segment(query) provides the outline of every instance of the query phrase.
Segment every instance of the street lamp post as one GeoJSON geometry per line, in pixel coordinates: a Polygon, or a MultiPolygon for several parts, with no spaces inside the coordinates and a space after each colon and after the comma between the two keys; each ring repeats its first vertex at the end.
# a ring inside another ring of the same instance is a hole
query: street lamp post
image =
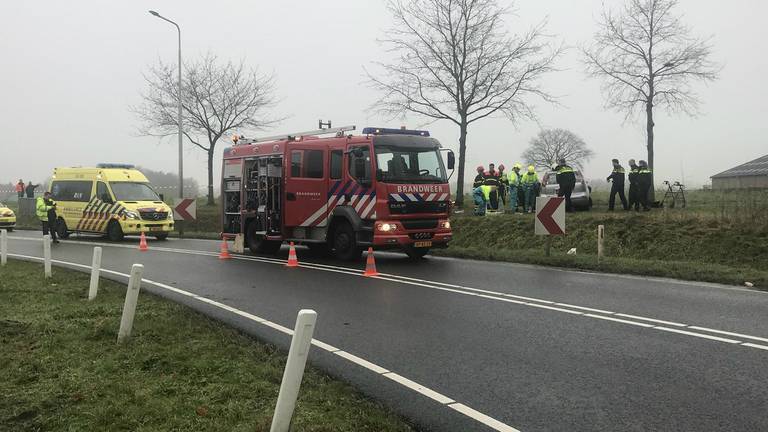
{"type": "Polygon", "coordinates": [[[179,198],[183,198],[183,189],[184,185],[183,174],[183,152],[182,137],[183,133],[182,124],[182,69],[181,46],[181,39],[180,28],[177,23],[167,18],[162,16],[157,11],[150,10],[149,13],[154,16],[172,24],[176,27],[178,34],[178,115],[177,119],[178,127],[178,161],[179,183],[179,190],[178,192],[179,198]]]}

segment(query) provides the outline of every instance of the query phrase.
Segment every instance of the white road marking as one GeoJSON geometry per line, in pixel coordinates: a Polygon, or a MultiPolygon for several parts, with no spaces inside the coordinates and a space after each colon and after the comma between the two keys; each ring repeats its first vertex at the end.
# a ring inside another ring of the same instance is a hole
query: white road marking
{"type": "Polygon", "coordinates": [[[708,328],[704,327],[694,326],[688,326],[689,329],[709,332],[731,336],[756,340],[764,342],[768,342],[768,338],[757,337],[744,334],[725,331],[708,328]]]}
{"type": "Polygon", "coordinates": [[[686,324],[661,320],[650,318],[639,316],[620,313],[616,313],[615,316],[619,316],[627,318],[635,319],[645,321],[674,326],[679,327],[686,327],[686,324]]]}
{"type": "Polygon", "coordinates": [[[741,341],[702,334],[683,330],[664,327],[659,326],[655,326],[654,329],[682,334],[697,337],[728,343],[735,344],[741,344],[741,341]]]}
{"type": "MultiPolygon", "coordinates": [[[[462,404],[457,403],[452,399],[416,382],[388,370],[376,364],[313,338],[311,343],[316,346],[362,367],[368,370],[398,383],[403,386],[419,393],[443,405],[453,409],[500,432],[520,432],[514,428],[462,404]]],[[[219,302],[182,289],[147,279],[142,279],[142,283],[156,286],[194,299],[230,312],[234,312],[241,316],[289,335],[293,335],[294,330],[219,302]]],[[[50,260],[55,263],[88,270],[91,266],[58,260],[50,260]]],[[[8,254],[13,257],[42,262],[41,258],[17,254],[8,254]]],[[[128,274],[102,268],[102,273],[114,274],[126,278],[130,278],[128,274]]]]}
{"type": "Polygon", "coordinates": [[[520,432],[519,430],[498,421],[460,403],[449,404],[448,406],[453,409],[484,424],[489,427],[501,432],[520,432]]]}
{"type": "Polygon", "coordinates": [[[615,318],[608,316],[604,316],[592,314],[584,314],[584,316],[592,318],[600,319],[605,320],[617,322],[625,324],[633,325],[646,328],[650,328],[655,327],[652,325],[626,320],[615,318]]]}
{"type": "MultiPolygon", "coordinates": [[[[767,338],[752,336],[695,326],[652,318],[601,310],[540,299],[446,283],[384,273],[380,273],[372,279],[379,279],[387,281],[482,298],[509,303],[540,308],[565,313],[650,328],[667,329],[652,325],[588,313],[583,313],[569,310],[565,308],[572,308],[600,313],[679,327],[724,334],[767,342],[767,338]],[[564,308],[544,307],[535,303],[539,303],[563,306],[564,308]],[[508,298],[529,300],[529,302],[515,301],[508,298]],[[474,293],[486,293],[485,295],[474,293]]],[[[303,262],[299,266],[305,268],[362,277],[362,271],[347,267],[307,262],[303,262]]],[[[194,250],[157,247],[152,247],[151,250],[192,255],[211,256],[216,257],[218,253],[194,250]]],[[[238,255],[233,255],[234,259],[284,265],[286,260],[275,258],[238,255]]],[[[67,241],[68,243],[133,249],[137,246],[98,242],[74,241],[67,241]]],[[[693,332],[678,331],[677,333],[718,341],[732,343],[733,339],[712,337],[707,335],[693,332]]],[[[10,239],[41,242],[41,238],[8,237],[10,239]]],[[[743,346],[754,348],[753,344],[748,344],[735,341],[743,346]]],[[[666,331],[674,331],[672,328],[666,331]]]]}
{"type": "Polygon", "coordinates": [[[393,372],[389,372],[382,375],[398,383],[434,400],[442,404],[447,404],[456,403],[453,399],[427,388],[413,381],[399,375],[393,372]]]}
{"type": "Polygon", "coordinates": [[[744,343],[741,345],[748,347],[760,349],[764,350],[768,350],[768,346],[750,343],[744,343]]]}

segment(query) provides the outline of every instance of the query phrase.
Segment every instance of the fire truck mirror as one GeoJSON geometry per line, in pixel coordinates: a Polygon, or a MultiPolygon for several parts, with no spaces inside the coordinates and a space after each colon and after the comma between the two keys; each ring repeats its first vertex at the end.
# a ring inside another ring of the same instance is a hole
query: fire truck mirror
{"type": "Polygon", "coordinates": [[[451,151],[449,151],[447,155],[447,167],[449,170],[453,170],[455,166],[455,154],[451,151]]]}

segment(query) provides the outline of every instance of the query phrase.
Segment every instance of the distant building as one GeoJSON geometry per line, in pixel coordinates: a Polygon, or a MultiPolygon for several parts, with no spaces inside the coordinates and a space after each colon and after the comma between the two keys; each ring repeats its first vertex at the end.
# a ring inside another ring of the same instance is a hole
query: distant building
{"type": "Polygon", "coordinates": [[[712,181],[712,189],[718,190],[729,189],[738,189],[761,188],[768,189],[768,155],[762,157],[727,170],[711,177],[712,181]]]}

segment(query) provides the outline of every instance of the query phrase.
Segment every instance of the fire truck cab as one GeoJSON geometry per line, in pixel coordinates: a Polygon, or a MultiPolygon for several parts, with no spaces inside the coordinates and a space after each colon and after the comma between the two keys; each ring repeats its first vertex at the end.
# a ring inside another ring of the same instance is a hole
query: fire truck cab
{"type": "MultiPolygon", "coordinates": [[[[224,235],[243,234],[246,245],[255,253],[275,253],[285,240],[303,244],[317,251],[328,251],[345,260],[359,259],[363,249],[371,246],[377,249],[400,249],[413,258],[423,257],[430,249],[446,247],[452,235],[449,217],[451,205],[447,171],[441,155],[441,144],[426,131],[399,129],[364,128],[361,135],[346,134],[353,126],[247,140],[236,136],[234,145],[224,150],[222,176],[222,218],[224,235]],[[330,138],[320,135],[333,134],[330,138]]],[[[454,154],[448,150],[447,159],[448,170],[453,170],[454,154]]]]}

